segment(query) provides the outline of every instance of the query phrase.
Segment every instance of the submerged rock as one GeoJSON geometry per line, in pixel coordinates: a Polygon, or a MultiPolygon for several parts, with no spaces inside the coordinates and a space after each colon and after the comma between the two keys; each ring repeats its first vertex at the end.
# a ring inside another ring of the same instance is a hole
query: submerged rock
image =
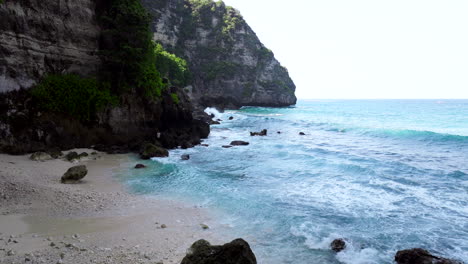
{"type": "Polygon", "coordinates": [[[305,133],[304,132],[300,132],[299,135],[305,135],[305,133]]]}
{"type": "Polygon", "coordinates": [[[221,147],[226,148],[231,148],[234,146],[228,145],[224,145],[221,147]]]}
{"type": "Polygon", "coordinates": [[[267,134],[267,129],[264,129],[259,132],[250,132],[250,135],[253,136],[266,136],[267,134]]]}
{"type": "Polygon", "coordinates": [[[65,159],[68,161],[70,161],[70,162],[74,160],[79,159],[79,156],[77,152],[73,151],[70,152],[65,155],[65,159]]]}
{"type": "Polygon", "coordinates": [[[145,168],[148,167],[143,164],[136,164],[134,168],[137,169],[145,168]]]}
{"type": "Polygon", "coordinates": [[[235,146],[244,146],[249,145],[249,142],[237,140],[238,141],[232,141],[230,144],[230,145],[235,146]]]}
{"type": "Polygon", "coordinates": [[[432,255],[426,250],[419,248],[412,248],[414,249],[409,249],[398,251],[395,256],[395,260],[397,264],[464,264],[458,261],[444,258],[432,255]]]}
{"type": "Polygon", "coordinates": [[[77,165],[79,166],[75,166],[68,169],[66,173],[62,176],[61,181],[63,183],[73,183],[78,181],[84,178],[87,174],[87,169],[85,165],[77,165]]]}
{"type": "Polygon", "coordinates": [[[230,115],[229,120],[233,120],[234,118],[235,117],[231,116],[230,115]]]}
{"type": "Polygon", "coordinates": [[[217,245],[213,246],[207,241],[202,239],[193,243],[188,253],[181,262],[181,264],[257,264],[256,258],[249,245],[245,240],[239,238],[221,246],[217,245]]]}
{"type": "Polygon", "coordinates": [[[184,160],[189,160],[190,159],[190,155],[188,154],[183,154],[182,156],[181,154],[181,159],[184,160]]]}
{"type": "Polygon", "coordinates": [[[334,239],[330,245],[331,249],[336,252],[339,252],[345,249],[346,248],[346,244],[344,240],[342,239],[334,239]]]}
{"type": "Polygon", "coordinates": [[[52,156],[47,153],[43,152],[34,152],[30,157],[31,160],[38,161],[44,161],[53,159],[52,156]]]}
{"type": "Polygon", "coordinates": [[[148,144],[145,144],[140,152],[140,158],[143,159],[149,159],[153,157],[168,157],[169,155],[168,150],[150,143],[146,143],[148,144]]]}

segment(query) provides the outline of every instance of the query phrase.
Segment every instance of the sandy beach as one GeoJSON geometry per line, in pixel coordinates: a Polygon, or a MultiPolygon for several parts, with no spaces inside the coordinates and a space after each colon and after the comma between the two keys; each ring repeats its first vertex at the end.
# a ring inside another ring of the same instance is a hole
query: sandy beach
{"type": "MultiPolygon", "coordinates": [[[[214,223],[206,209],[170,200],[160,200],[150,197],[132,195],[113,175],[122,168],[134,165],[129,155],[111,155],[99,153],[74,163],[60,159],[45,161],[31,161],[29,155],[21,156],[0,155],[0,263],[180,263],[190,245],[197,240],[203,238],[215,243],[221,243],[214,234],[214,228],[203,229],[201,225],[214,223]],[[62,184],[59,179],[67,169],[78,164],[85,164],[88,169],[88,175],[78,184],[62,184]]],[[[90,153],[94,150],[78,149],[78,153],[85,151],[90,153]]]]}

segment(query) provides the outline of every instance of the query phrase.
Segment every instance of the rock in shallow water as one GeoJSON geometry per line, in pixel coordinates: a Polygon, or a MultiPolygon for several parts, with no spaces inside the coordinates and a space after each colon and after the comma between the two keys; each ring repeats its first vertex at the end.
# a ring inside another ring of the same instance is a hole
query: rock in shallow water
{"type": "Polygon", "coordinates": [[[136,164],[134,168],[136,169],[140,169],[145,168],[147,167],[143,164],[136,164]]]}
{"type": "Polygon", "coordinates": [[[244,146],[249,145],[249,142],[237,140],[236,141],[232,141],[230,144],[230,145],[235,146],[244,146]]]}
{"type": "Polygon", "coordinates": [[[157,146],[153,144],[152,144],[149,143],[145,144],[140,152],[140,158],[143,159],[149,159],[153,157],[168,157],[169,155],[168,151],[165,149],[161,147],[157,146]]]}
{"type": "Polygon", "coordinates": [[[432,255],[426,250],[419,248],[415,248],[411,249],[403,250],[397,252],[395,256],[395,260],[397,264],[464,264],[458,261],[447,259],[440,257],[432,255]]]}
{"type": "Polygon", "coordinates": [[[184,160],[189,160],[190,159],[190,155],[188,154],[183,154],[182,156],[181,154],[181,159],[184,160]]]}
{"type": "Polygon", "coordinates": [[[221,246],[216,246],[211,245],[208,241],[202,239],[195,242],[191,247],[188,254],[184,258],[180,264],[256,264],[256,258],[249,245],[245,240],[239,238],[221,246]]]}
{"type": "Polygon", "coordinates": [[[84,178],[88,172],[86,166],[84,165],[77,165],[79,166],[75,166],[68,169],[66,173],[62,176],[61,181],[63,183],[74,183],[84,178]]]}
{"type": "Polygon", "coordinates": [[[334,239],[330,245],[331,249],[336,252],[339,252],[345,249],[346,248],[346,244],[344,240],[342,239],[334,239]]]}

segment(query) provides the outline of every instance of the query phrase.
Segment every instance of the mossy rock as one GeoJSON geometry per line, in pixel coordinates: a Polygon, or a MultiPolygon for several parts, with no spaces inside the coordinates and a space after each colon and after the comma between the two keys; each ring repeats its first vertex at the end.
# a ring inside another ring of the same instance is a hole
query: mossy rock
{"type": "Polygon", "coordinates": [[[70,152],[65,155],[65,159],[68,161],[72,161],[80,158],[80,157],[77,152],[73,151],[70,152]]]}
{"type": "Polygon", "coordinates": [[[140,158],[143,159],[149,159],[153,157],[168,157],[169,155],[168,150],[150,143],[146,143],[142,148],[140,152],[140,158]]]}

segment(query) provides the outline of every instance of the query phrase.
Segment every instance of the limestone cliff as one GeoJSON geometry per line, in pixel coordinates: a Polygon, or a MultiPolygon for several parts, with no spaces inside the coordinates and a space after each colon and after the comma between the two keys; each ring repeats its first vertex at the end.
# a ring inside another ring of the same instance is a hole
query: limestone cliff
{"type": "Polygon", "coordinates": [[[296,103],[295,86],[286,69],[275,58],[272,52],[261,43],[255,33],[244,20],[238,11],[225,5],[222,1],[215,2],[208,0],[142,0],[154,17],[153,28],[155,40],[162,43],[165,48],[186,59],[190,65],[193,80],[193,84],[189,89],[194,102],[202,106],[213,106],[233,108],[250,105],[259,106],[288,106],[296,103]]]}
{"type": "Polygon", "coordinates": [[[35,84],[45,73],[56,73],[71,72],[83,75],[96,75],[100,62],[97,52],[99,48],[100,29],[96,20],[96,0],[78,0],[74,1],[62,0],[53,0],[49,1],[39,0],[32,0],[16,1],[8,0],[0,5],[0,92],[4,92],[24,88],[28,88],[35,84]]]}

